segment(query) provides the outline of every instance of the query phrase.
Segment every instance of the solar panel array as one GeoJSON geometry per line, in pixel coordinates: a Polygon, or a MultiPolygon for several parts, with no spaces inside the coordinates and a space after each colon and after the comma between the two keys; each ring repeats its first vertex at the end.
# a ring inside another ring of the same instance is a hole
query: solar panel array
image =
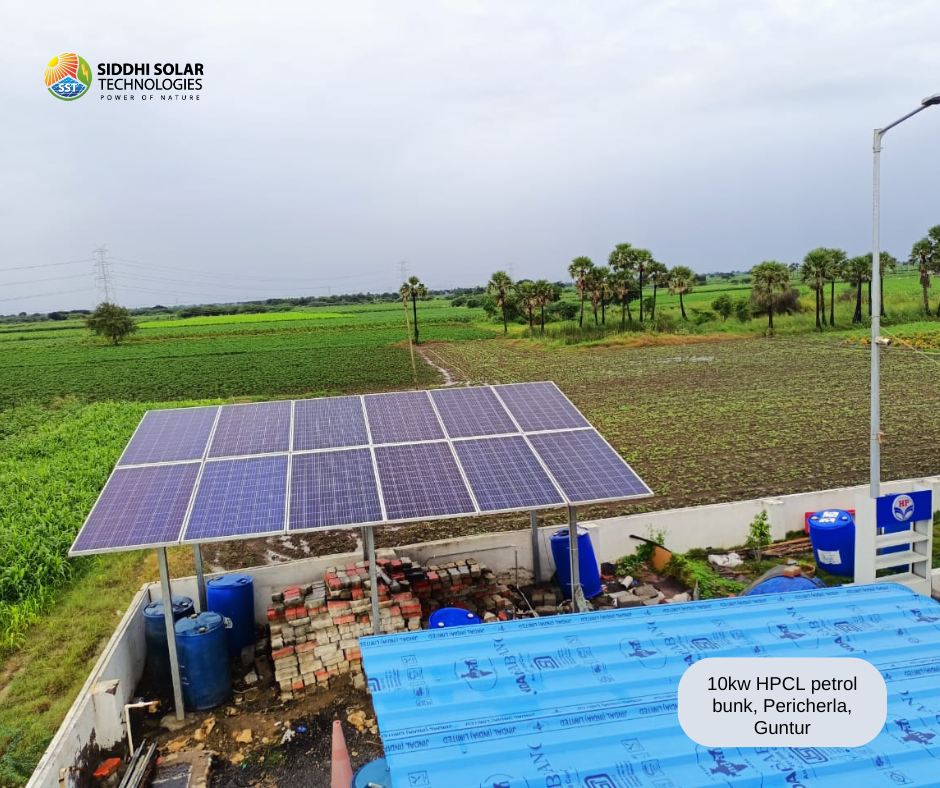
{"type": "Polygon", "coordinates": [[[553,383],[546,382],[152,411],[145,414],[70,551],[72,555],[387,523],[395,523],[593,503],[649,496],[652,492],[553,383]]]}

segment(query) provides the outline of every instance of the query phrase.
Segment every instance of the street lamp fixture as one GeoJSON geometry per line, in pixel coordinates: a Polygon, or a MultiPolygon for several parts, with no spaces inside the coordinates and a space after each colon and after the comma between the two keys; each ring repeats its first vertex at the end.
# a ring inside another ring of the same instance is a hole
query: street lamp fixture
{"type": "Polygon", "coordinates": [[[923,99],[918,107],[892,123],[882,128],[874,130],[873,153],[873,228],[871,346],[871,418],[870,441],[870,498],[877,499],[880,495],[881,458],[880,451],[882,434],[880,427],[880,359],[879,354],[882,341],[880,334],[881,290],[881,273],[879,239],[880,201],[880,159],[882,138],[887,131],[930,106],[940,105],[940,92],[923,99]]]}

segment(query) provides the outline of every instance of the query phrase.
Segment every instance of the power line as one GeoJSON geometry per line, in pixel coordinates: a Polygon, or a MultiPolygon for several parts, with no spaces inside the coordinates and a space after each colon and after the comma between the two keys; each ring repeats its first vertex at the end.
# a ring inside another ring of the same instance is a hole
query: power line
{"type": "Polygon", "coordinates": [[[36,298],[65,294],[84,293],[96,289],[92,287],[81,289],[72,289],[60,291],[4,298],[0,299],[0,302],[18,301],[36,298]]]}
{"type": "MultiPolygon", "coordinates": [[[[0,283],[0,287],[7,287],[26,284],[41,283],[49,282],[49,278],[42,278],[44,279],[24,280],[17,282],[0,283]]],[[[78,274],[66,276],[56,276],[55,281],[79,278],[88,278],[89,274],[87,273],[81,273],[83,274],[78,274]]]]}
{"type": "Polygon", "coordinates": [[[55,263],[37,264],[33,265],[9,267],[3,268],[3,271],[23,270],[30,269],[51,267],[93,262],[93,259],[85,259],[55,263]]]}
{"type": "Polygon", "coordinates": [[[361,279],[371,277],[378,277],[383,275],[382,271],[323,278],[274,277],[266,275],[246,275],[232,274],[228,272],[204,272],[187,268],[150,264],[118,257],[111,256],[109,260],[162,272],[177,271],[186,273],[192,276],[200,276],[214,278],[224,277],[226,279],[241,279],[253,281],[265,281],[280,280],[299,283],[310,282],[327,283],[338,280],[361,279]]]}

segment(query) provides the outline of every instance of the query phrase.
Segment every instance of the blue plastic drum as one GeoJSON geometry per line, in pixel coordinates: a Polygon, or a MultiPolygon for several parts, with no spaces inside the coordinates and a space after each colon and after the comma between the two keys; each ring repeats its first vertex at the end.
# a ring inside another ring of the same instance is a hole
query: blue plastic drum
{"type": "Polygon", "coordinates": [[[222,616],[213,612],[204,612],[198,615],[182,619],[175,624],[176,640],[184,704],[187,710],[204,710],[214,708],[227,700],[231,694],[231,684],[225,623],[222,616]]]}
{"type": "Polygon", "coordinates": [[[239,656],[243,648],[254,645],[254,613],[253,580],[251,576],[243,574],[230,574],[210,579],[207,583],[207,609],[230,619],[233,626],[227,631],[229,656],[235,658],[239,656]]]}
{"type": "Polygon", "coordinates": [[[854,577],[855,525],[851,514],[843,510],[825,510],[814,514],[809,518],[810,536],[817,566],[830,574],[846,577],[854,577]]]}
{"type": "Polygon", "coordinates": [[[482,623],[480,618],[471,612],[461,608],[441,608],[432,613],[429,620],[429,629],[452,627],[470,625],[482,623]]]}
{"type": "MultiPolygon", "coordinates": [[[[599,569],[588,530],[579,527],[577,532],[578,536],[579,577],[584,597],[590,599],[600,594],[602,590],[599,569]]],[[[571,599],[571,582],[569,542],[569,529],[565,528],[556,532],[551,536],[550,543],[559,583],[566,599],[571,599]]]]}
{"type": "MultiPolygon", "coordinates": [[[[167,638],[164,604],[161,600],[148,604],[143,611],[145,630],[146,662],[146,670],[157,688],[164,691],[170,691],[172,679],[167,638]]],[[[194,601],[189,597],[173,595],[173,618],[175,622],[194,613],[194,601]]]]}
{"type": "Polygon", "coordinates": [[[389,770],[385,758],[380,758],[365,765],[357,771],[354,776],[351,788],[369,788],[372,786],[377,786],[377,788],[392,788],[389,770]]]}

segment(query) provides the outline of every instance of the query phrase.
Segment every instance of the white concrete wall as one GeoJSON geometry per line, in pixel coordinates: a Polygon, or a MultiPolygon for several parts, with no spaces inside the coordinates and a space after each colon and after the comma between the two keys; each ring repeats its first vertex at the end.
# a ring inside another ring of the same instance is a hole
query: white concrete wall
{"type": "Polygon", "coordinates": [[[144,668],[145,656],[144,625],[142,611],[151,600],[146,586],[136,594],[112,637],[96,663],[77,698],[30,779],[27,788],[68,788],[77,784],[77,774],[70,769],[78,763],[82,751],[93,739],[101,748],[110,748],[123,739],[123,719],[114,717],[114,709],[121,716],[125,704],[131,700],[144,668]],[[106,700],[100,694],[107,694],[106,700]]]}
{"type": "MultiPolygon", "coordinates": [[[[804,513],[834,508],[852,509],[858,492],[867,494],[867,485],[760,499],[638,514],[582,523],[590,532],[594,551],[599,561],[611,561],[634,552],[640,543],[629,536],[663,535],[663,543],[673,551],[684,552],[691,548],[728,548],[745,542],[751,520],[766,508],[774,539],[782,539],[787,531],[804,528],[804,513]]],[[[113,738],[118,727],[113,720],[96,719],[93,696],[96,683],[118,679],[114,702],[98,703],[100,710],[108,705],[122,708],[133,692],[143,672],[145,657],[143,609],[149,601],[162,598],[159,584],[151,584],[140,591],[128,609],[63,724],[44,755],[27,788],[59,788],[60,771],[73,765],[94,731],[113,738]]],[[[379,551],[377,555],[405,555],[423,564],[449,561],[453,557],[475,557],[507,581],[526,585],[532,578],[533,554],[527,515],[520,515],[520,530],[436,541],[379,551]]],[[[347,553],[243,570],[254,578],[255,621],[264,623],[271,594],[293,584],[302,584],[321,577],[326,567],[361,560],[360,553],[347,553]]],[[[882,483],[882,494],[899,493],[921,486],[934,491],[934,502],[940,501],[940,477],[882,483]]],[[[538,529],[539,554],[544,580],[554,571],[549,539],[560,525],[538,529]]],[[[195,578],[174,579],[172,592],[197,598],[195,578]]],[[[106,747],[116,742],[99,738],[98,743],[106,747]]],[[[74,784],[67,779],[61,788],[74,784]]],[[[940,587],[940,573],[934,578],[940,587]]]]}

